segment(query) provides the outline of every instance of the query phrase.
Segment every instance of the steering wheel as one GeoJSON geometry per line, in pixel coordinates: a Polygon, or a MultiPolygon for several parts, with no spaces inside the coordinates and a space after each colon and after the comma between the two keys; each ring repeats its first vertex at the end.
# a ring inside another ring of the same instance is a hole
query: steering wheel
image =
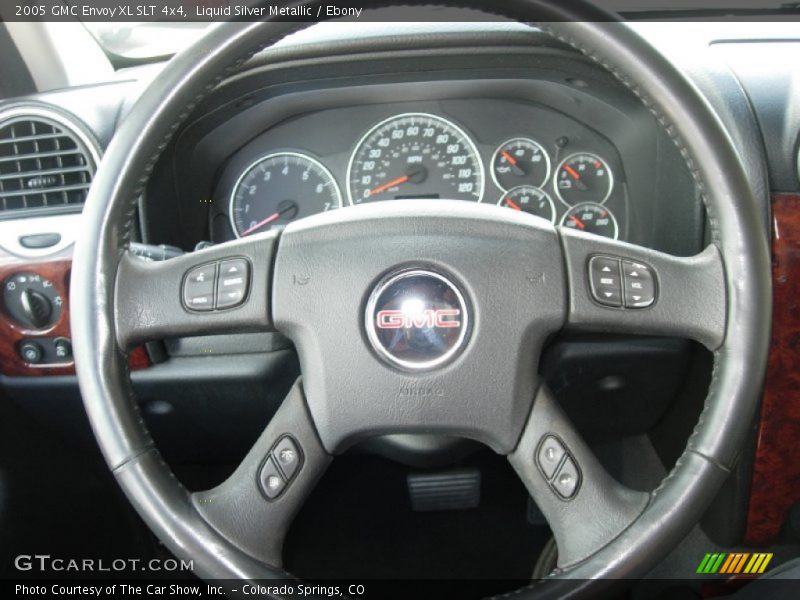
{"type": "MultiPolygon", "coordinates": [[[[253,54],[306,25],[282,22],[228,23],[212,27],[201,40],[174,58],[146,90],[117,131],[98,170],[84,213],[85,230],[73,256],[72,329],[79,384],[93,429],[110,469],[142,518],[176,556],[194,561],[195,572],[203,578],[256,580],[287,577],[281,568],[282,540],[294,515],[336,454],[367,436],[404,432],[438,433],[478,440],[509,460],[548,521],[558,545],[558,567],[548,578],[519,592],[535,597],[594,591],[616,579],[641,577],[672,549],[698,520],[728,475],[754,417],[767,355],[771,307],[768,245],[751,190],[732,142],[706,101],[684,77],[631,29],[588,4],[550,0],[514,0],[502,3],[485,2],[477,8],[531,23],[597,61],[642,100],[680,149],[706,206],[712,241],[700,255],[684,258],[563,228],[496,206],[455,201],[378,203],[329,212],[288,225],[281,233],[266,232],[162,262],[143,262],[127,250],[137,200],[162,149],[201,99],[253,54]],[[606,472],[535,373],[544,341],[561,329],[673,336],[694,339],[714,352],[713,376],[703,412],[677,464],[656,490],[646,494],[621,485],[606,472]],[[130,384],[125,352],[142,342],[169,337],[278,330],[295,342],[303,374],[231,478],[212,490],[189,494],[162,460],[139,414],[130,384]],[[220,288],[214,311],[192,304],[183,291],[210,278],[220,288]],[[521,268],[502,266],[512,252],[521,268]]],[[[476,8],[465,0],[440,0],[439,5],[476,8]]]]}

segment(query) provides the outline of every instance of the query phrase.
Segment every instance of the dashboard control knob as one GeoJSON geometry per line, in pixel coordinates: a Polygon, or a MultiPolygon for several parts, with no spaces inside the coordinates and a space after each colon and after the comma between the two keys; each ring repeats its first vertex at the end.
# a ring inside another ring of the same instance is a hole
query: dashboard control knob
{"type": "Polygon", "coordinates": [[[25,362],[31,364],[38,364],[43,359],[43,351],[40,345],[35,342],[28,341],[23,343],[20,347],[19,350],[20,355],[25,362]]]}
{"type": "Polygon", "coordinates": [[[71,359],[72,355],[72,349],[70,340],[66,338],[56,338],[53,343],[54,345],[55,355],[57,359],[64,361],[71,359]]]}
{"type": "Polygon", "coordinates": [[[3,284],[3,310],[13,321],[27,329],[40,330],[46,329],[58,322],[64,302],[62,297],[52,282],[37,273],[29,272],[19,272],[6,279],[3,284]]]}
{"type": "Polygon", "coordinates": [[[25,288],[20,295],[20,302],[22,311],[30,325],[36,329],[41,329],[45,327],[50,323],[50,319],[52,315],[52,306],[48,298],[41,293],[29,288],[25,288]]]}

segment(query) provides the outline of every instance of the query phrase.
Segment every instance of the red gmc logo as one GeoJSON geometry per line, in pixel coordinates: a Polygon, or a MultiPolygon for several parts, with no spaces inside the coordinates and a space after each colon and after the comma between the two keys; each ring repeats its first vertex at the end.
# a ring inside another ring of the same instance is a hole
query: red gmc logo
{"type": "Polygon", "coordinates": [[[428,309],[412,315],[400,310],[383,310],[378,312],[376,316],[376,327],[380,329],[400,329],[423,328],[457,328],[461,326],[461,322],[458,318],[462,311],[458,309],[428,309]]]}

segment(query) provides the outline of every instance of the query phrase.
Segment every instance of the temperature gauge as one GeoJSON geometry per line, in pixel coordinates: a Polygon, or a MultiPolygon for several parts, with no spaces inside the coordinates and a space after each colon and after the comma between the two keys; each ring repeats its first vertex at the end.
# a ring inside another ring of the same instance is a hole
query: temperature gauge
{"type": "Polygon", "coordinates": [[[504,143],[496,150],[492,160],[492,176],[497,186],[505,191],[522,185],[542,187],[550,175],[550,159],[542,145],[532,139],[520,137],[509,140],[504,143]]]}
{"type": "Polygon", "coordinates": [[[609,209],[597,203],[584,203],[574,207],[565,213],[561,222],[561,226],[616,239],[618,236],[618,225],[616,219],[609,209]]]}
{"type": "Polygon", "coordinates": [[[613,186],[613,175],[607,163],[597,155],[589,153],[578,153],[570,156],[563,160],[558,166],[554,180],[554,190],[560,200],[569,206],[573,206],[583,202],[604,203],[610,194],[613,186]]]}
{"type": "Polygon", "coordinates": [[[553,202],[547,193],[539,188],[531,186],[518,186],[510,190],[503,195],[498,202],[498,205],[507,207],[517,211],[526,212],[533,215],[547,220],[553,224],[555,221],[555,208],[553,202]]]}

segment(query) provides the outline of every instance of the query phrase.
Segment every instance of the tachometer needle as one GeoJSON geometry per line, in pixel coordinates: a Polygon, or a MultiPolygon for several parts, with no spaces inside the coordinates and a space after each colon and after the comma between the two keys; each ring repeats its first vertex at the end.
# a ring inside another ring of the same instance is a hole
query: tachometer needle
{"type": "Polygon", "coordinates": [[[370,196],[381,193],[397,185],[399,185],[408,181],[410,177],[409,175],[404,175],[374,188],[368,191],[368,195],[370,196]]]}
{"type": "Polygon", "coordinates": [[[569,217],[575,224],[579,229],[583,230],[587,227],[586,226],[579,218],[573,215],[569,215],[571,216],[569,217]]]}
{"type": "Polygon", "coordinates": [[[240,234],[243,237],[256,231],[266,225],[273,222],[278,219],[283,215],[297,207],[293,202],[289,202],[285,207],[280,210],[273,213],[264,219],[255,224],[240,234]]]}
{"type": "Polygon", "coordinates": [[[510,198],[506,198],[505,203],[506,201],[506,205],[514,210],[518,211],[522,211],[522,208],[512,200],[510,198]]]}

